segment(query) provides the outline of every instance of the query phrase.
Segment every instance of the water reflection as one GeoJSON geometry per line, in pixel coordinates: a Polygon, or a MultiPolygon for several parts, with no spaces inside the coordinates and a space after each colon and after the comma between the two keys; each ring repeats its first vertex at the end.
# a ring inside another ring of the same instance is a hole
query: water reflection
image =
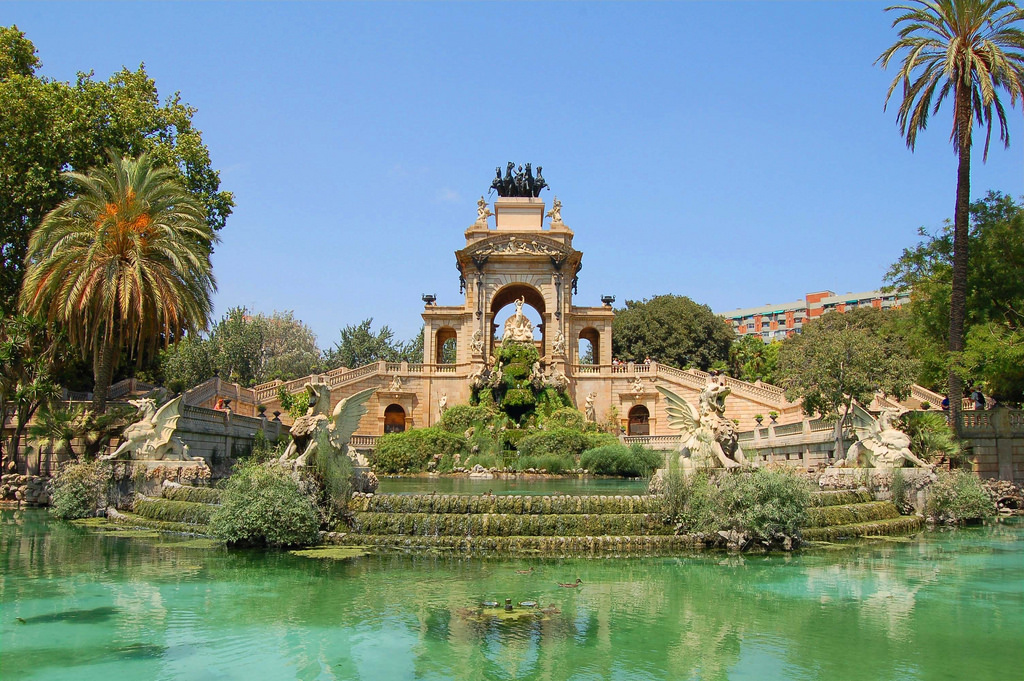
{"type": "Polygon", "coordinates": [[[868,679],[997,678],[1024,663],[1024,620],[1024,525],[1005,525],[946,533],[924,533],[913,540],[872,544],[855,549],[772,557],[700,555],[622,559],[506,560],[428,555],[369,556],[344,562],[307,560],[281,554],[179,548],[173,542],[99,536],[34,514],[4,514],[0,538],[1,678],[116,678],[483,679],[657,679],[804,678],[868,679]],[[556,606],[545,619],[508,620],[471,616],[483,601],[508,599],[556,606]],[[557,587],[578,577],[585,583],[578,590],[557,587]]]}

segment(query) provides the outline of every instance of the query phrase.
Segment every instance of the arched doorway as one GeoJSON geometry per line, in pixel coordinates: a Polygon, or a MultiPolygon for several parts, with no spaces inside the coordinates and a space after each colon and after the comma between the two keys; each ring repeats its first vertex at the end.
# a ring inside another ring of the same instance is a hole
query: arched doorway
{"type": "Polygon", "coordinates": [[[490,308],[491,318],[491,350],[501,341],[501,336],[504,330],[504,323],[514,310],[511,306],[521,297],[524,301],[524,313],[530,320],[533,325],[535,342],[541,355],[544,355],[546,333],[545,314],[546,308],[543,296],[539,290],[528,284],[517,283],[505,286],[498,290],[493,297],[490,308]]]}
{"type": "Polygon", "coordinates": [[[384,434],[405,432],[405,424],[406,420],[405,411],[399,404],[391,404],[384,410],[384,434]]]}
{"type": "Polygon", "coordinates": [[[628,416],[629,423],[628,426],[628,436],[645,436],[650,434],[649,411],[645,405],[636,405],[630,409],[628,416]]]}

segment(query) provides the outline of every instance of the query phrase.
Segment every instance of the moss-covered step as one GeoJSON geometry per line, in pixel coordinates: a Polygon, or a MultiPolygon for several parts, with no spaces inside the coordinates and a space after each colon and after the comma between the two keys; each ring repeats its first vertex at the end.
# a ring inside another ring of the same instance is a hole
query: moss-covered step
{"type": "Polygon", "coordinates": [[[133,511],[136,515],[153,520],[186,524],[191,525],[206,525],[217,506],[212,504],[176,501],[160,498],[152,498],[139,496],[134,500],[133,511]]]}
{"type": "Polygon", "coordinates": [[[353,512],[398,513],[480,514],[485,513],[510,514],[595,514],[606,513],[618,514],[661,513],[663,502],[660,497],[645,495],[547,495],[541,496],[497,495],[377,494],[355,496],[350,502],[349,507],[353,512]]]}
{"type": "Polygon", "coordinates": [[[108,512],[108,517],[113,521],[129,527],[135,527],[151,529],[163,532],[209,536],[206,524],[192,524],[151,519],[134,513],[122,512],[108,512]]]}
{"type": "Polygon", "coordinates": [[[808,520],[806,527],[810,528],[842,525],[889,519],[899,517],[900,513],[896,506],[887,501],[872,502],[812,507],[807,510],[808,520]]]}
{"type": "Polygon", "coordinates": [[[665,523],[661,514],[524,514],[520,515],[489,513],[470,514],[440,513],[356,513],[353,531],[366,534],[377,535],[453,536],[535,536],[658,535],[673,534],[674,526],[665,523]]]}
{"type": "Polygon", "coordinates": [[[161,492],[162,498],[173,501],[209,504],[219,504],[221,500],[222,490],[210,487],[200,487],[182,485],[178,486],[164,486],[161,492]]]}
{"type": "Polygon", "coordinates": [[[810,502],[811,506],[817,507],[854,504],[872,502],[874,499],[871,493],[865,489],[858,490],[829,490],[814,492],[811,495],[810,502]]]}
{"type": "Polygon", "coordinates": [[[450,550],[460,552],[495,552],[513,554],[574,555],[598,553],[623,554],[656,554],[675,553],[699,548],[700,542],[694,537],[671,535],[627,536],[509,536],[505,537],[485,536],[424,536],[347,534],[338,536],[335,541],[342,544],[385,549],[412,550],[450,550]]]}
{"type": "Polygon", "coordinates": [[[922,518],[915,516],[900,516],[894,518],[865,522],[824,527],[805,528],[802,532],[802,538],[807,541],[832,541],[840,539],[861,537],[872,535],[893,535],[910,533],[921,529],[924,522],[922,518]]]}

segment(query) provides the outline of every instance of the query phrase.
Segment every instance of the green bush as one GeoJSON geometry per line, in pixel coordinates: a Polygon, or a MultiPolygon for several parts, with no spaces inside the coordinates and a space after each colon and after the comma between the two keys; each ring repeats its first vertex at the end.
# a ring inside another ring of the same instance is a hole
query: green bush
{"type": "Polygon", "coordinates": [[[585,445],[584,450],[620,444],[619,437],[613,434],[601,431],[591,431],[583,433],[585,445]]]}
{"type": "Polygon", "coordinates": [[[810,503],[810,483],[787,470],[760,469],[739,471],[720,477],[719,484],[726,528],[744,532],[756,538],[771,539],[777,534],[796,535],[807,520],[806,510],[810,503]]]}
{"type": "Polygon", "coordinates": [[[662,464],[663,458],[662,454],[646,448],[638,444],[634,444],[629,447],[616,443],[586,450],[580,457],[580,466],[590,472],[602,475],[614,475],[626,477],[648,477],[662,464]]]}
{"type": "Polygon", "coordinates": [[[220,507],[211,515],[209,527],[211,533],[232,545],[278,547],[316,544],[321,516],[313,501],[287,472],[276,466],[248,463],[237,467],[225,486],[220,507]]]}
{"type": "Polygon", "coordinates": [[[586,425],[586,419],[584,414],[575,408],[569,407],[565,407],[554,410],[547,419],[545,425],[549,428],[569,428],[575,430],[582,431],[586,425]]]}
{"type": "Polygon", "coordinates": [[[486,405],[457,405],[449,408],[442,414],[438,426],[444,430],[458,434],[462,434],[471,427],[491,420],[495,414],[494,409],[486,405]]]}
{"type": "Polygon", "coordinates": [[[938,412],[907,412],[901,416],[904,430],[911,439],[910,449],[915,454],[926,461],[937,462],[944,457],[955,463],[959,462],[962,450],[961,444],[956,438],[952,429],[946,421],[945,414],[938,412]]]}
{"type": "Polygon", "coordinates": [[[679,531],[694,533],[712,531],[717,528],[719,517],[719,492],[709,474],[704,471],[686,474],[676,466],[672,466],[665,476],[665,496],[664,501],[666,515],[679,525],[679,531]]]}
{"type": "Polygon", "coordinates": [[[698,472],[687,475],[677,470],[670,471],[666,477],[666,512],[684,531],[705,533],[723,530],[734,530],[748,534],[751,538],[769,540],[780,534],[795,536],[807,521],[807,509],[810,504],[810,483],[788,471],[761,469],[738,471],[712,476],[704,472],[698,472]]]}
{"type": "Polygon", "coordinates": [[[429,461],[436,455],[452,457],[457,453],[463,456],[467,451],[468,442],[462,434],[456,434],[435,426],[430,428],[415,429],[400,433],[385,434],[378,441],[371,458],[371,463],[374,470],[383,473],[416,472],[425,470],[429,461]]]}
{"type": "Polygon", "coordinates": [[[98,509],[106,506],[106,492],[108,484],[109,472],[105,465],[95,462],[82,462],[63,466],[52,481],[52,493],[51,512],[56,518],[68,520],[95,516],[98,509]]]}
{"type": "Polygon", "coordinates": [[[521,456],[518,460],[518,469],[523,470],[532,468],[538,470],[544,470],[548,473],[553,474],[560,474],[575,467],[575,461],[571,458],[567,456],[548,453],[536,456],[521,456]]]}
{"type": "Polygon", "coordinates": [[[587,442],[584,434],[576,430],[565,428],[557,428],[549,431],[542,431],[524,437],[519,443],[518,449],[521,457],[539,457],[552,454],[576,461],[581,453],[587,448],[587,442]]]}
{"type": "Polygon", "coordinates": [[[955,470],[951,471],[939,471],[937,480],[931,487],[931,494],[928,504],[929,514],[941,522],[958,523],[992,517],[996,512],[995,504],[988,495],[980,480],[973,474],[966,471],[955,470]]]}

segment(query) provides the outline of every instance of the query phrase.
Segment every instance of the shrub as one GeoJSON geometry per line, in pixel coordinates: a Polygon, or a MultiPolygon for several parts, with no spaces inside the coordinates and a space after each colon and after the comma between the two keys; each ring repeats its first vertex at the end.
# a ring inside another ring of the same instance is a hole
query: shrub
{"type": "Polygon", "coordinates": [[[495,414],[494,409],[486,405],[457,405],[449,408],[442,414],[438,425],[441,429],[458,434],[462,434],[472,426],[489,421],[495,414]]]}
{"type": "Polygon", "coordinates": [[[583,433],[585,445],[584,450],[613,445],[620,444],[619,438],[615,435],[610,433],[597,431],[583,433]]]}
{"type": "Polygon", "coordinates": [[[456,434],[435,426],[430,428],[415,429],[400,433],[385,434],[379,439],[371,458],[372,467],[378,472],[387,473],[416,472],[425,470],[429,461],[436,455],[452,457],[457,453],[461,455],[467,451],[467,439],[461,434],[456,434]]]}
{"type": "Polygon", "coordinates": [[[687,474],[676,466],[672,466],[665,476],[665,511],[669,518],[678,524],[678,530],[692,533],[713,531],[716,527],[718,518],[718,490],[707,472],[703,471],[687,474]]]}
{"type": "Polygon", "coordinates": [[[317,542],[320,522],[320,515],[313,501],[287,472],[273,465],[260,465],[249,463],[237,467],[224,488],[220,507],[211,515],[209,527],[211,533],[232,545],[285,547],[308,545],[317,542]]]}
{"type": "Polygon", "coordinates": [[[96,462],[83,462],[63,466],[53,480],[51,513],[57,518],[68,520],[95,516],[98,509],[106,506],[106,496],[108,473],[106,466],[96,462]]]}
{"type": "Polygon", "coordinates": [[[807,520],[806,510],[810,503],[810,487],[808,482],[789,471],[762,468],[751,471],[740,471],[723,476],[718,480],[726,529],[737,530],[761,539],[770,539],[779,534],[796,535],[807,520]]]}
{"type": "Polygon", "coordinates": [[[569,407],[565,407],[554,410],[547,419],[545,425],[551,429],[558,428],[567,428],[582,431],[586,424],[586,419],[584,414],[575,408],[569,407]]]}
{"type": "Polygon", "coordinates": [[[807,519],[806,510],[810,503],[810,484],[789,471],[762,469],[746,470],[712,476],[702,471],[687,475],[676,469],[671,470],[666,476],[665,508],[668,515],[679,524],[680,530],[691,532],[711,532],[721,530],[733,530],[744,533],[755,539],[770,540],[781,534],[795,536],[807,519]]]}
{"type": "Polygon", "coordinates": [[[604,475],[616,475],[626,477],[646,477],[652,474],[662,462],[663,458],[661,454],[636,444],[629,447],[616,443],[589,449],[582,454],[580,460],[580,466],[594,473],[604,475]]]}
{"type": "Polygon", "coordinates": [[[939,412],[908,412],[902,415],[901,420],[905,431],[911,440],[910,450],[924,460],[931,462],[938,461],[944,457],[953,462],[959,461],[962,450],[961,444],[956,438],[952,429],[946,422],[945,415],[939,412]]]}
{"type": "Polygon", "coordinates": [[[574,467],[575,461],[570,457],[563,455],[549,453],[536,456],[530,456],[520,457],[518,463],[520,470],[525,470],[531,468],[539,470],[543,469],[552,474],[559,474],[574,467]]]}
{"type": "Polygon", "coordinates": [[[535,433],[525,437],[520,441],[518,449],[521,457],[539,457],[552,454],[562,457],[568,457],[574,462],[586,448],[587,443],[583,433],[567,428],[557,428],[552,430],[535,433]]]}
{"type": "Polygon", "coordinates": [[[995,506],[979,479],[970,472],[955,470],[947,472],[939,470],[937,481],[932,485],[928,508],[929,514],[941,522],[958,523],[992,517],[996,512],[995,506]]]}

